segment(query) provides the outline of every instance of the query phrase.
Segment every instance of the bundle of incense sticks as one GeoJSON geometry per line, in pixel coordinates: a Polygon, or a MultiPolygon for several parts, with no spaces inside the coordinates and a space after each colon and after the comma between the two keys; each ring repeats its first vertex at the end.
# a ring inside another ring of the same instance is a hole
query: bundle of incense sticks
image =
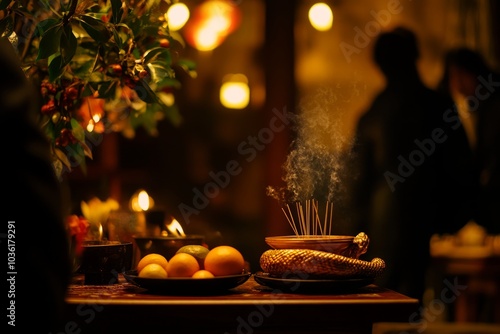
{"type": "Polygon", "coordinates": [[[333,202],[326,201],[322,207],[317,199],[310,199],[303,201],[298,201],[291,204],[287,204],[281,208],[296,236],[319,235],[330,235],[332,230],[333,202]]]}

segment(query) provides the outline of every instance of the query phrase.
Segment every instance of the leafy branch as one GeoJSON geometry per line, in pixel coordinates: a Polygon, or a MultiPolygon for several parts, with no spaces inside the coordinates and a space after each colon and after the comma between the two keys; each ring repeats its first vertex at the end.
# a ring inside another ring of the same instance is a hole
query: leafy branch
{"type": "Polygon", "coordinates": [[[165,119],[175,125],[180,124],[182,120],[175,103],[171,102],[175,91],[182,87],[176,76],[176,69],[184,70],[189,74],[195,74],[195,64],[178,56],[181,52],[183,43],[173,38],[169,32],[168,25],[163,16],[171,3],[160,0],[42,0],[38,2],[27,0],[18,1],[0,0],[0,33],[2,37],[7,37],[17,49],[26,74],[39,86],[43,104],[40,111],[43,127],[53,147],[55,168],[60,172],[79,166],[86,171],[85,158],[93,158],[89,141],[92,136],[113,131],[120,132],[126,136],[133,137],[137,128],[142,127],[152,135],[156,134],[157,121],[165,119]]]}

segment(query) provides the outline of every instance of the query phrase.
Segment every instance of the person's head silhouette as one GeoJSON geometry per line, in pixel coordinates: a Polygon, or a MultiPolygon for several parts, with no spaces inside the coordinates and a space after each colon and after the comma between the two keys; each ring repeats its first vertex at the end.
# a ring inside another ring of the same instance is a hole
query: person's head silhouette
{"type": "Polygon", "coordinates": [[[416,63],[419,53],[416,35],[409,29],[402,27],[397,27],[391,31],[381,33],[375,42],[373,55],[375,63],[379,66],[383,73],[388,77],[399,76],[403,75],[409,71],[416,69],[416,63]]]}

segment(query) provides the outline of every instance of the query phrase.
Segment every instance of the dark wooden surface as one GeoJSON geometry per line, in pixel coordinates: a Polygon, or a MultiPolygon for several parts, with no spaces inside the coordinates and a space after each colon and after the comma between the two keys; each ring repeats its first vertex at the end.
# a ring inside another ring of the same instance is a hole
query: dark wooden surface
{"type": "Polygon", "coordinates": [[[409,322],[410,316],[417,311],[418,301],[390,290],[371,285],[347,292],[304,294],[287,293],[258,284],[252,276],[248,281],[237,287],[216,295],[175,295],[155,294],[121,280],[119,284],[100,286],[83,285],[83,280],[76,278],[68,293],[68,319],[66,333],[371,333],[373,322],[409,322]]]}

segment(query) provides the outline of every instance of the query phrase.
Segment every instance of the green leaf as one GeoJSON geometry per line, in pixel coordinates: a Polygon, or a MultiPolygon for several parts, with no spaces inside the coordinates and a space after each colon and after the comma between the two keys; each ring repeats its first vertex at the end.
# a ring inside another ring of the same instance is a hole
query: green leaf
{"type": "Polygon", "coordinates": [[[179,59],[177,63],[180,66],[185,70],[188,72],[188,71],[192,71],[196,70],[196,63],[193,61],[185,59],[179,59]]]}
{"type": "Polygon", "coordinates": [[[137,94],[140,99],[147,103],[158,103],[159,101],[155,93],[154,92],[147,83],[142,80],[139,80],[136,84],[134,88],[134,90],[137,94]]]}
{"type": "Polygon", "coordinates": [[[88,15],[82,15],[80,19],[81,19],[81,24],[84,29],[89,35],[93,39],[98,42],[106,42],[110,39],[111,35],[106,26],[104,22],[93,17],[88,15]]]}
{"type": "Polygon", "coordinates": [[[53,82],[62,75],[64,67],[62,60],[62,57],[59,55],[53,58],[50,62],[49,66],[48,67],[49,75],[49,79],[52,83],[53,82]]]}
{"type": "Polygon", "coordinates": [[[113,26],[112,31],[113,39],[114,41],[120,49],[123,47],[123,42],[121,38],[120,34],[113,26]]]}
{"type": "Polygon", "coordinates": [[[84,142],[81,142],[81,146],[83,149],[85,156],[91,159],[93,159],[93,156],[91,148],[84,142]]]}
{"type": "Polygon", "coordinates": [[[73,136],[80,142],[85,142],[85,132],[81,125],[80,125],[76,119],[72,118],[71,120],[71,124],[72,132],[73,136]]]}
{"type": "Polygon", "coordinates": [[[171,63],[171,59],[170,52],[168,49],[161,47],[156,47],[146,51],[143,58],[145,64],[155,61],[163,62],[167,65],[171,63]]]}
{"type": "Polygon", "coordinates": [[[150,135],[154,135],[157,131],[157,119],[156,114],[158,107],[150,106],[146,111],[146,112],[138,114],[136,117],[130,117],[130,123],[133,128],[137,128],[140,126],[146,130],[150,135]]]}
{"type": "Polygon", "coordinates": [[[99,97],[102,98],[107,98],[114,97],[116,88],[117,88],[118,84],[118,80],[114,80],[112,81],[105,81],[100,83],[97,90],[99,93],[99,97]]]}
{"type": "Polygon", "coordinates": [[[179,89],[181,88],[181,84],[177,79],[169,77],[164,77],[157,83],[158,89],[160,89],[166,87],[171,87],[175,89],[179,89]]]}
{"type": "MultiPolygon", "coordinates": [[[[77,120],[73,119],[71,121],[71,132],[76,139],[78,140],[78,144],[75,148],[77,152],[78,155],[83,155],[92,159],[92,151],[85,142],[85,131],[77,120]]],[[[85,158],[81,160],[85,161],[85,158]]]]}
{"type": "Polygon", "coordinates": [[[63,31],[60,25],[55,25],[48,29],[43,35],[40,41],[39,50],[37,60],[49,58],[48,57],[59,52],[60,43],[61,37],[63,31]]]}
{"type": "Polygon", "coordinates": [[[61,36],[61,40],[60,44],[63,63],[65,65],[69,63],[72,59],[76,52],[77,48],[77,40],[72,30],[70,24],[64,27],[63,32],[61,36]]]}
{"type": "Polygon", "coordinates": [[[121,17],[123,13],[122,5],[122,1],[120,0],[111,0],[112,10],[112,14],[111,23],[112,23],[116,24],[120,22],[121,17]]]}
{"type": "Polygon", "coordinates": [[[53,18],[49,18],[41,21],[37,24],[35,32],[35,37],[39,37],[44,35],[45,32],[57,25],[62,25],[62,21],[58,19],[53,18]]]}
{"type": "Polygon", "coordinates": [[[80,78],[85,79],[90,76],[92,70],[95,65],[94,61],[95,57],[87,57],[75,55],[72,60],[72,71],[74,75],[80,78]]]}
{"type": "Polygon", "coordinates": [[[93,92],[92,83],[88,83],[84,85],[82,92],[82,97],[86,97],[93,96],[94,90],[93,92]]]}
{"type": "Polygon", "coordinates": [[[87,172],[85,156],[85,151],[83,147],[81,142],[78,143],[69,145],[64,148],[66,152],[65,152],[67,156],[72,162],[71,166],[78,166],[82,169],[83,173],[87,172]]]}
{"type": "Polygon", "coordinates": [[[151,80],[155,82],[158,82],[165,78],[169,78],[173,76],[173,73],[170,67],[166,66],[163,64],[159,64],[155,62],[156,63],[151,63],[146,65],[151,76],[151,80]]]}
{"type": "Polygon", "coordinates": [[[71,164],[65,152],[58,148],[55,148],[54,150],[55,154],[57,157],[70,172],[71,170],[71,164]]]}

